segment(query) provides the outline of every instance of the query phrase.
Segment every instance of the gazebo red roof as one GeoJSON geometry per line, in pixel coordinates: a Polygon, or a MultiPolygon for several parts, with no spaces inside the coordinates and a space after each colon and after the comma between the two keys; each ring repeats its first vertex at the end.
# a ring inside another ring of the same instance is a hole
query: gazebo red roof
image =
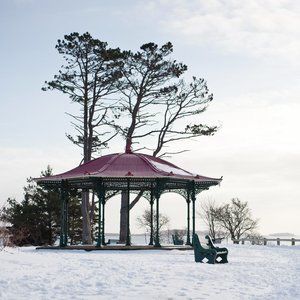
{"type": "Polygon", "coordinates": [[[213,182],[217,184],[221,182],[222,178],[212,178],[192,173],[178,167],[171,163],[159,158],[140,153],[116,153],[103,156],[81,165],[71,170],[64,173],[52,176],[39,178],[36,179],[37,182],[56,181],[95,177],[98,178],[126,178],[130,177],[135,178],[168,178],[193,180],[196,182],[213,182]]]}

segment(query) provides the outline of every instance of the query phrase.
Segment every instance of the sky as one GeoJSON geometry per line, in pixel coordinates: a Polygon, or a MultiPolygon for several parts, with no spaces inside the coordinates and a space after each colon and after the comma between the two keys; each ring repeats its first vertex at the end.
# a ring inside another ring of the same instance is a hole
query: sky
{"type": "MultiPolygon", "coordinates": [[[[0,206],[9,196],[22,201],[23,191],[27,176],[38,177],[49,163],[56,174],[76,167],[81,159],[81,152],[66,139],[65,132],[73,132],[66,112],[76,112],[78,108],[66,96],[53,92],[41,92],[44,81],[49,80],[57,73],[62,62],[54,47],[58,39],[72,32],[90,32],[94,37],[108,42],[111,47],[135,50],[144,43],[151,41],[160,44],[170,41],[174,44],[173,58],[188,65],[187,79],[194,75],[206,79],[210,90],[215,96],[209,108],[201,117],[201,122],[220,125],[220,131],[213,137],[203,137],[185,144],[191,151],[174,156],[169,160],[181,167],[199,174],[215,177],[223,176],[222,184],[200,194],[197,200],[197,211],[201,212],[201,202],[213,199],[219,204],[227,202],[236,197],[248,202],[254,217],[259,219],[259,232],[263,234],[278,232],[291,232],[300,235],[300,142],[299,138],[300,120],[300,2],[284,0],[251,0],[247,1],[229,0],[181,0],[130,1],[26,0],[0,0],[0,114],[0,206]]],[[[161,211],[171,218],[170,228],[182,228],[186,227],[185,200],[174,194],[162,195],[161,211]]],[[[120,201],[117,197],[107,202],[107,232],[118,232],[120,201]]],[[[136,219],[149,205],[143,200],[134,207],[131,217],[132,232],[143,232],[137,227],[136,219]]],[[[123,151],[123,140],[115,140],[103,154],[123,151]]],[[[204,229],[203,221],[197,217],[197,229],[204,229]]],[[[181,146],[174,144],[174,148],[181,146]]]]}

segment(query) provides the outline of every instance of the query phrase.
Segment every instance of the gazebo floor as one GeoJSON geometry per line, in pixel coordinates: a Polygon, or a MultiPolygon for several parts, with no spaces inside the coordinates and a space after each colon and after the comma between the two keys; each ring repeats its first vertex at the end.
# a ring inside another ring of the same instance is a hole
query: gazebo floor
{"type": "Polygon", "coordinates": [[[92,245],[71,245],[69,246],[62,247],[56,246],[42,246],[35,248],[38,250],[80,250],[91,251],[98,250],[96,251],[103,250],[193,250],[193,247],[188,245],[177,245],[179,246],[173,245],[169,245],[165,246],[157,247],[146,245],[134,245],[130,246],[120,245],[107,245],[99,247],[92,245]]]}

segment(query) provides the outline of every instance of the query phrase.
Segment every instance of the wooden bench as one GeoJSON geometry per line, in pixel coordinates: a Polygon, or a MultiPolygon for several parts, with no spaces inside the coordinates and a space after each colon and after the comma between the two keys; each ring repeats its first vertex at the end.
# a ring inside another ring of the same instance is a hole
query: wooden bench
{"type": "Polygon", "coordinates": [[[183,245],[184,241],[181,239],[179,239],[178,235],[174,234],[172,234],[172,238],[174,246],[175,245],[183,245]]]}
{"type": "Polygon", "coordinates": [[[213,264],[218,263],[228,263],[227,256],[228,256],[228,252],[227,248],[221,248],[214,246],[214,245],[210,237],[211,236],[206,236],[207,241],[207,245],[206,246],[202,246],[199,240],[198,234],[194,234],[193,237],[193,244],[194,250],[195,262],[202,262],[205,258],[207,259],[207,263],[213,264]]]}

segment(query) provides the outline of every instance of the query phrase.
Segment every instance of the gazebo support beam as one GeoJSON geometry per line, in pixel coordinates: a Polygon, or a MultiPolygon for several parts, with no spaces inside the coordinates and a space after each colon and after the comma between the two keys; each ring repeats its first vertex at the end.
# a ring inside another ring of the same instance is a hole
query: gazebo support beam
{"type": "Polygon", "coordinates": [[[102,219],[101,214],[102,216],[101,212],[102,206],[101,208],[102,204],[102,199],[100,198],[102,198],[98,193],[98,226],[97,241],[97,245],[95,246],[100,247],[101,247],[101,225],[102,219]]]}
{"type": "Polygon", "coordinates": [[[105,242],[105,200],[103,196],[102,201],[102,222],[101,235],[102,233],[101,239],[102,245],[103,245],[107,244],[105,242]]]}
{"type": "Polygon", "coordinates": [[[61,211],[61,217],[60,236],[60,247],[63,247],[67,245],[67,240],[68,232],[67,234],[68,228],[68,217],[67,208],[68,210],[67,203],[67,196],[66,183],[64,179],[61,184],[60,191],[61,211]]]}
{"type": "Polygon", "coordinates": [[[160,243],[159,226],[159,222],[160,224],[159,219],[159,197],[157,197],[156,200],[156,234],[155,243],[155,247],[161,247],[160,243]]]}
{"type": "Polygon", "coordinates": [[[160,225],[159,216],[159,201],[161,193],[160,181],[157,178],[155,190],[156,206],[156,232],[155,243],[155,247],[161,247],[160,242],[160,238],[159,229],[160,225]]]}
{"type": "Polygon", "coordinates": [[[192,207],[192,234],[194,238],[195,230],[195,205],[196,197],[195,186],[195,182],[193,181],[191,193],[192,207]]]}
{"type": "Polygon", "coordinates": [[[127,203],[126,207],[127,211],[127,231],[126,242],[126,246],[130,246],[131,245],[130,236],[130,181],[131,180],[127,179],[127,203]]]}
{"type": "Polygon", "coordinates": [[[154,202],[153,191],[153,187],[151,190],[150,207],[150,240],[149,245],[153,245],[153,233],[154,235],[153,228],[153,206],[154,202]]]}
{"type": "Polygon", "coordinates": [[[67,246],[68,240],[68,193],[69,192],[65,191],[65,212],[64,210],[65,214],[65,218],[63,219],[65,219],[64,230],[64,246],[67,246]]]}
{"type": "Polygon", "coordinates": [[[98,225],[97,242],[96,246],[99,247],[100,247],[105,244],[104,225],[104,216],[105,210],[104,206],[105,202],[105,191],[104,186],[102,180],[96,180],[94,186],[94,188],[96,191],[98,199],[98,225]]]}
{"type": "Polygon", "coordinates": [[[186,245],[191,245],[190,238],[190,190],[188,187],[187,192],[187,200],[186,198],[187,206],[187,236],[186,245]]]}
{"type": "Polygon", "coordinates": [[[60,247],[63,247],[64,245],[64,229],[63,231],[64,227],[64,200],[62,188],[60,190],[60,194],[61,210],[60,231],[60,247]]]}

